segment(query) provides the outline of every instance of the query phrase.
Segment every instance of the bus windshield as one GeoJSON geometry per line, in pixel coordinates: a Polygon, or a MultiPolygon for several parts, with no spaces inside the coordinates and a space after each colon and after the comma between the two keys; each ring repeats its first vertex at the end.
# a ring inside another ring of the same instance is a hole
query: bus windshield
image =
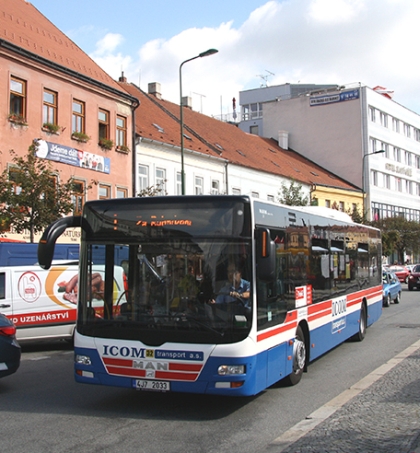
{"type": "Polygon", "coordinates": [[[94,201],[85,215],[90,227],[82,252],[80,282],[78,331],[87,336],[141,341],[145,345],[158,346],[167,342],[206,343],[216,344],[240,341],[248,335],[252,320],[251,285],[251,233],[248,216],[243,203],[227,203],[214,209],[210,206],[172,207],[166,210],[163,205],[158,208],[137,210],[101,206],[102,211],[96,210],[94,201]]]}

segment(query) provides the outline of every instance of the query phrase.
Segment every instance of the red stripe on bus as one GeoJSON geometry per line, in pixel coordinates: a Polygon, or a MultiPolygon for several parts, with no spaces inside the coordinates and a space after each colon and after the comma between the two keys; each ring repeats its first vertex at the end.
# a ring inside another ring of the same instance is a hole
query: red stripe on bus
{"type": "Polygon", "coordinates": [[[293,322],[291,323],[285,324],[278,327],[272,330],[257,335],[257,342],[265,340],[281,333],[285,332],[289,330],[293,330],[297,327],[297,322],[293,322]]]}
{"type": "Polygon", "coordinates": [[[172,371],[185,371],[196,372],[200,372],[203,366],[201,365],[194,364],[176,363],[169,363],[169,370],[172,371]]]}
{"type": "Polygon", "coordinates": [[[185,381],[194,381],[198,378],[198,373],[182,373],[162,371],[156,371],[155,374],[155,378],[158,379],[174,380],[185,381]]]}
{"type": "Polygon", "coordinates": [[[107,366],[106,369],[109,374],[125,376],[130,377],[135,377],[144,378],[146,374],[146,370],[129,368],[125,368],[112,366],[107,366]]]}

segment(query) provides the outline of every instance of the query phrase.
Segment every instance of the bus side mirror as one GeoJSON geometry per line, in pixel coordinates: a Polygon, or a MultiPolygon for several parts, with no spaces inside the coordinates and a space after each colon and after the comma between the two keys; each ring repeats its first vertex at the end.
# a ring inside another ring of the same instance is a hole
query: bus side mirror
{"type": "Polygon", "coordinates": [[[257,259],[256,257],[257,271],[257,276],[260,280],[265,281],[269,281],[273,280],[275,275],[276,255],[276,249],[275,242],[271,238],[269,229],[258,228],[256,232],[257,245],[256,249],[257,259]]]}
{"type": "Polygon", "coordinates": [[[50,269],[53,258],[56,240],[68,227],[78,227],[82,226],[82,217],[78,216],[69,216],[61,218],[49,225],[43,234],[39,242],[37,254],[38,254],[38,262],[41,268],[46,269],[50,269]]]}

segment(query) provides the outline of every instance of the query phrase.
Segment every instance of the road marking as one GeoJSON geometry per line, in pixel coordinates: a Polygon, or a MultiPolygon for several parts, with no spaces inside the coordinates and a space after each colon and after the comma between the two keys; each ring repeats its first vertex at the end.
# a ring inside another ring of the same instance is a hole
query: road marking
{"type": "Polygon", "coordinates": [[[276,453],[280,453],[309,432],[322,422],[333,414],[340,408],[354,397],[366,389],[384,375],[406,358],[412,354],[420,348],[420,339],[392,358],[387,362],[376,369],[349,388],[306,417],[306,419],[301,421],[278,437],[271,442],[267,447],[281,447],[280,451],[276,448],[276,453]]]}

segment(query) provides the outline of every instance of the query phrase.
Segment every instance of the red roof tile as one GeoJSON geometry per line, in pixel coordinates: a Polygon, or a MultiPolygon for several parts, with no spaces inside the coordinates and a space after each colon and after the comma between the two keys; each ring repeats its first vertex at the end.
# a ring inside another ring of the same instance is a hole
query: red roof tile
{"type": "MultiPolygon", "coordinates": [[[[117,83],[103,70],[83,51],[31,4],[23,0],[0,0],[0,40],[8,42],[26,51],[72,71],[76,72],[115,89],[121,90],[117,83]]],[[[56,7],[60,6],[56,3],[52,3],[56,7]]]]}
{"type": "MultiPolygon", "coordinates": [[[[184,140],[184,148],[210,155],[217,156],[237,165],[277,175],[306,184],[313,184],[347,190],[359,190],[355,186],[342,179],[292,150],[285,150],[278,146],[277,141],[246,133],[234,125],[220,121],[184,107],[184,116],[185,133],[190,136],[192,140],[184,140]]],[[[136,133],[143,137],[180,147],[180,128],[179,121],[180,109],[179,105],[163,100],[147,94],[131,84],[124,84],[126,91],[140,100],[140,106],[136,111],[136,133]],[[159,132],[158,127],[165,132],[159,132]]]]}

